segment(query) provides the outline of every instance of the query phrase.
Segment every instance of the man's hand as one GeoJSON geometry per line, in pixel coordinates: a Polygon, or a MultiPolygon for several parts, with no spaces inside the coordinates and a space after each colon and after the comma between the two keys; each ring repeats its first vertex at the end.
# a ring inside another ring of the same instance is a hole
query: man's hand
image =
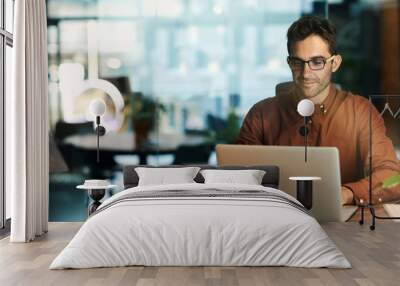
{"type": "Polygon", "coordinates": [[[342,205],[345,205],[352,204],[354,200],[354,196],[352,191],[346,187],[342,186],[341,189],[341,199],[342,205]]]}

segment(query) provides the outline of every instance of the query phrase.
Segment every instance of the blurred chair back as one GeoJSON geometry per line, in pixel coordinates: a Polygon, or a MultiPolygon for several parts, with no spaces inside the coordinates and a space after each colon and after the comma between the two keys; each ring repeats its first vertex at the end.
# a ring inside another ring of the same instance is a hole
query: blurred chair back
{"type": "Polygon", "coordinates": [[[201,144],[197,145],[180,145],[177,149],[175,153],[175,157],[173,163],[174,165],[191,164],[207,164],[211,153],[212,149],[210,144],[201,144]]]}
{"type": "Polygon", "coordinates": [[[67,137],[72,135],[83,134],[87,134],[94,133],[93,124],[92,122],[76,123],[69,123],[62,121],[58,121],[55,127],[54,136],[57,146],[61,153],[70,171],[75,172],[82,172],[90,163],[93,159],[90,151],[87,151],[79,149],[70,144],[66,144],[62,141],[67,137]]]}
{"type": "Polygon", "coordinates": [[[275,90],[276,94],[283,94],[281,93],[287,94],[293,90],[294,86],[293,82],[291,80],[290,82],[286,82],[280,83],[276,85],[275,90]]]}
{"type": "Polygon", "coordinates": [[[68,171],[68,167],[54,139],[54,137],[50,131],[49,133],[49,172],[50,174],[55,173],[67,172],[68,171]]]}
{"type": "Polygon", "coordinates": [[[58,121],[56,124],[55,129],[54,136],[57,142],[60,142],[67,137],[72,135],[79,134],[87,134],[94,133],[95,131],[93,126],[93,122],[75,123],[69,123],[62,121],[58,121]]]}
{"type": "Polygon", "coordinates": [[[207,117],[207,124],[209,129],[213,131],[218,133],[219,132],[222,130],[226,129],[227,125],[227,121],[226,120],[211,114],[208,114],[207,117]]]}

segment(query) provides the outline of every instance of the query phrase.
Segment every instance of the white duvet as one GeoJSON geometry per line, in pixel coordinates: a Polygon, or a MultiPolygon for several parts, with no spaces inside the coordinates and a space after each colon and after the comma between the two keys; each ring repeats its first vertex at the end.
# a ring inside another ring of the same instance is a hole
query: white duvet
{"type": "Polygon", "coordinates": [[[350,264],[341,252],[330,239],[314,218],[290,205],[254,198],[167,198],[160,198],[125,201],[113,204],[118,198],[134,192],[177,190],[201,190],[213,188],[220,190],[259,190],[288,197],[294,202],[295,199],[276,189],[251,185],[225,184],[180,184],[175,185],[137,187],[125,190],[106,200],[100,207],[104,209],[87,220],[72,240],[50,265],[50,269],[103,267],[135,265],[156,266],[192,266],[196,265],[233,266],[280,266],[350,268],[350,264]]]}

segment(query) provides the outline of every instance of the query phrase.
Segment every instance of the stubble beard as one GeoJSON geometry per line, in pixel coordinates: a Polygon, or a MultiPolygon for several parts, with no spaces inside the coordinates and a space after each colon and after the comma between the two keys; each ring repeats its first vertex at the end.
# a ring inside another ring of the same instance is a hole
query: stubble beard
{"type": "Polygon", "coordinates": [[[330,82],[329,80],[323,83],[318,83],[314,88],[310,89],[304,88],[301,84],[297,84],[297,90],[299,93],[299,95],[301,98],[310,99],[310,100],[318,96],[324,91],[327,89],[330,84],[330,82]]]}

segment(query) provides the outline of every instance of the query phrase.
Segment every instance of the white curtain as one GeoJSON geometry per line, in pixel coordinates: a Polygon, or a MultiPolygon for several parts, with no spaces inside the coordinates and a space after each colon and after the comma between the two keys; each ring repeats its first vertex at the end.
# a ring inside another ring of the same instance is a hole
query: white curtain
{"type": "Polygon", "coordinates": [[[11,187],[11,233],[10,242],[28,242],[48,231],[48,225],[48,145],[48,93],[47,34],[45,0],[17,0],[15,4],[13,61],[14,59],[13,82],[13,90],[11,98],[6,98],[7,106],[6,117],[7,151],[6,160],[8,168],[6,176],[7,187],[11,187]]]}

